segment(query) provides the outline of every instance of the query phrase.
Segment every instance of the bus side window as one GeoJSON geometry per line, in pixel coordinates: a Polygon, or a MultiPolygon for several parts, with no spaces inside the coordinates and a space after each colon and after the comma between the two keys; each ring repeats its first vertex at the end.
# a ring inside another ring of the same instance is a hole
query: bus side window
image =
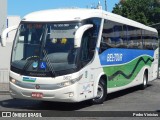
{"type": "Polygon", "coordinates": [[[110,38],[106,37],[102,37],[101,39],[100,50],[99,52],[102,53],[103,52],[109,48],[115,47],[113,43],[112,45],[112,42],[110,38]]]}

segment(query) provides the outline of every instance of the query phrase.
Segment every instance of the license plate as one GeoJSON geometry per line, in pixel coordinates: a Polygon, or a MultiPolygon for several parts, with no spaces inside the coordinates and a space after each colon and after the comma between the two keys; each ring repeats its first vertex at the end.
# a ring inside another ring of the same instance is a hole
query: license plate
{"type": "Polygon", "coordinates": [[[32,95],[30,95],[34,98],[43,98],[43,93],[32,92],[32,95]]]}

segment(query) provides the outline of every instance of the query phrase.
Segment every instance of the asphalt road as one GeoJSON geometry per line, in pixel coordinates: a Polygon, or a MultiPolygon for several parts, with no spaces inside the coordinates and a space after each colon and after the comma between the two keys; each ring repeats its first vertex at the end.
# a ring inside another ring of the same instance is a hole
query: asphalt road
{"type": "Polygon", "coordinates": [[[35,101],[27,100],[13,99],[7,94],[0,94],[0,111],[29,111],[33,110],[37,111],[40,110],[57,111],[156,111],[160,112],[160,79],[157,79],[157,80],[150,82],[148,86],[145,90],[140,90],[139,87],[136,87],[128,89],[118,92],[110,94],[108,96],[104,104],[98,105],[92,105],[85,101],[84,102],[76,103],[68,103],[48,102],[35,101]]]}

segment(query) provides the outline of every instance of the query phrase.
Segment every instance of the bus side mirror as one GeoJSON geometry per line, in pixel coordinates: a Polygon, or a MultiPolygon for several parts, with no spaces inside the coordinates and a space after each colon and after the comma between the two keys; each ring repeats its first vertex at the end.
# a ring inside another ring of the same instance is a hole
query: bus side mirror
{"type": "Polygon", "coordinates": [[[86,24],[88,25],[84,25],[79,28],[76,32],[75,34],[75,38],[74,41],[75,39],[74,44],[75,49],[76,48],[80,47],[81,43],[81,40],[83,35],[85,31],[93,27],[93,25],[91,24],[86,24]]]}
{"type": "Polygon", "coordinates": [[[5,47],[6,45],[7,34],[12,31],[17,29],[18,27],[18,25],[14,25],[16,26],[12,26],[10,27],[5,29],[2,33],[1,37],[2,47],[5,47]]]}

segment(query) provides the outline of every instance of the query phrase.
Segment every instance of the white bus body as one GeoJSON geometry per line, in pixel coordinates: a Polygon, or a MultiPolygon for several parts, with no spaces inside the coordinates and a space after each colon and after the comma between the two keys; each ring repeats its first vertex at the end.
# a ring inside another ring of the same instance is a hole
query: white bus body
{"type": "Polygon", "coordinates": [[[35,12],[28,15],[23,18],[17,30],[17,34],[14,41],[12,52],[10,76],[10,93],[13,98],[29,99],[47,101],[72,102],[78,102],[91,99],[95,103],[102,103],[105,99],[107,93],[110,93],[128,88],[138,85],[141,85],[144,89],[146,86],[148,81],[151,81],[157,78],[158,62],[158,34],[156,30],[134,21],[102,10],[92,9],[58,9],[54,10],[50,10],[35,12]]]}

